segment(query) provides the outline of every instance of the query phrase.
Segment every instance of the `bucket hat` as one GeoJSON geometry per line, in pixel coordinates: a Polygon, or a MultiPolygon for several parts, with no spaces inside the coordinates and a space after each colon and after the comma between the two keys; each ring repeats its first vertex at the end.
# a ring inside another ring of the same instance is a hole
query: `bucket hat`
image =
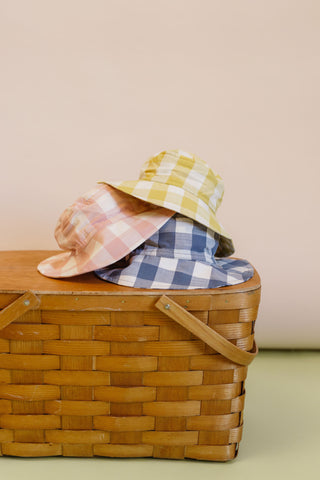
{"type": "Polygon", "coordinates": [[[38,265],[38,271],[43,275],[55,278],[73,276],[91,271],[113,263],[122,258],[141,244],[163,225],[175,213],[169,210],[132,197],[108,185],[98,185],[81,196],[69,207],[65,209],[58,221],[55,231],[55,237],[59,246],[64,252],[46,259],[38,265]]]}
{"type": "Polygon", "coordinates": [[[143,164],[138,180],[131,181],[103,182],[113,186],[118,189],[137,198],[182,214],[190,218],[220,234],[219,243],[216,256],[223,257],[231,255],[235,250],[231,237],[216,217],[216,212],[222,200],[224,192],[224,185],[221,177],[210,168],[207,163],[197,156],[180,150],[167,150],[156,154],[143,164]]]}
{"type": "Polygon", "coordinates": [[[187,289],[214,288],[242,283],[250,279],[254,272],[252,265],[244,259],[224,258],[215,258],[215,253],[218,247],[219,236],[206,227],[176,212],[164,225],[139,247],[125,258],[118,262],[105,268],[96,270],[95,274],[101,279],[122,285],[141,288],[162,289],[187,289]]]}

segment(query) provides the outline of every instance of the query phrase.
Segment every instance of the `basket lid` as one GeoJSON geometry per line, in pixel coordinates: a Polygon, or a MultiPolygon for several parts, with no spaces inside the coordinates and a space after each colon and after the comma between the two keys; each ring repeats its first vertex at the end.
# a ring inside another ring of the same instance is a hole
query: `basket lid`
{"type": "MultiPolygon", "coordinates": [[[[163,294],[164,290],[142,289],[122,286],[106,282],[99,279],[92,273],[84,274],[67,279],[54,279],[45,277],[37,271],[37,265],[44,259],[51,255],[57,254],[57,251],[37,250],[33,251],[4,251],[0,252],[0,293],[23,293],[30,290],[36,293],[57,294],[71,294],[75,292],[79,295],[91,294],[104,295],[153,295],[156,293],[163,294]]],[[[256,290],[260,288],[260,277],[255,269],[254,276],[246,282],[237,285],[212,289],[180,290],[170,290],[170,295],[181,295],[185,296],[204,295],[218,295],[228,293],[244,293],[256,290]]]]}

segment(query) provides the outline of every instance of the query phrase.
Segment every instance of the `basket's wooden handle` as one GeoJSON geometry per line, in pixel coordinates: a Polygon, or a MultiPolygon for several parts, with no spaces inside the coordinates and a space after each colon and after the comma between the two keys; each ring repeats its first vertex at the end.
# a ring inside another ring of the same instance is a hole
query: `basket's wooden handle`
{"type": "Polygon", "coordinates": [[[240,349],[235,345],[230,342],[214,330],[202,322],[171,299],[164,295],[156,302],[155,306],[161,311],[195,335],[216,351],[233,362],[242,365],[249,365],[258,353],[258,349],[255,342],[254,343],[253,351],[249,352],[240,349]]]}
{"type": "Polygon", "coordinates": [[[30,291],[28,291],[12,303],[0,311],[0,330],[4,328],[23,314],[29,310],[36,307],[41,303],[38,297],[30,291]]]}

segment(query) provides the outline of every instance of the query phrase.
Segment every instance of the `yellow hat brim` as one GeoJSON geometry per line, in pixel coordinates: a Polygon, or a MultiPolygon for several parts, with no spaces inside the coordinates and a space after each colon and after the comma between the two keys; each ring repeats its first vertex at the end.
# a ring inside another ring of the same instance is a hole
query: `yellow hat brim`
{"type": "Polygon", "coordinates": [[[217,219],[215,214],[205,202],[191,193],[179,187],[162,183],[143,180],[135,180],[137,181],[101,182],[97,183],[105,183],[128,194],[152,204],[166,208],[182,214],[213,230],[225,238],[223,245],[223,250],[228,251],[227,255],[234,253],[234,246],[230,234],[224,228],[217,219]]]}

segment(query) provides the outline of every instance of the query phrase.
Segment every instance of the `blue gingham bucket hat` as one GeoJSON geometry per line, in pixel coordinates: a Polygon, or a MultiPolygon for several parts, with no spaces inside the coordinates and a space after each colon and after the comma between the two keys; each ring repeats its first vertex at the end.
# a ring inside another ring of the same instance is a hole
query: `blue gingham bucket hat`
{"type": "Polygon", "coordinates": [[[139,288],[160,289],[208,289],[238,284],[247,281],[253,276],[254,270],[251,264],[244,259],[222,258],[215,258],[215,253],[219,244],[219,234],[191,219],[176,212],[163,226],[141,245],[131,252],[128,256],[113,264],[94,271],[100,279],[121,285],[139,288]]]}

